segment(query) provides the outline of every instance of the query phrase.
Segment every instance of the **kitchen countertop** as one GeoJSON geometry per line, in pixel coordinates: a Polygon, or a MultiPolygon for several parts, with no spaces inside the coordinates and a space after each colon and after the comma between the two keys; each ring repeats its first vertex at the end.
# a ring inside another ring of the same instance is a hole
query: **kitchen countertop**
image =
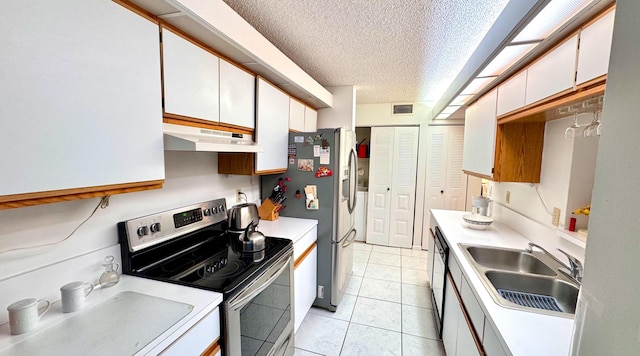
{"type": "Polygon", "coordinates": [[[278,219],[273,221],[265,220],[260,220],[257,230],[261,232],[266,236],[286,238],[291,239],[294,244],[319,223],[314,219],[308,219],[288,217],[279,217],[278,219]]]}
{"type": "Polygon", "coordinates": [[[438,223],[449,244],[450,251],[449,258],[455,258],[459,265],[466,279],[474,290],[474,294],[479,302],[487,319],[499,336],[505,350],[509,350],[513,355],[568,355],[573,333],[574,319],[546,315],[506,308],[495,303],[471,264],[463,254],[459,243],[483,245],[511,248],[524,249],[530,241],[524,237],[500,222],[495,222],[485,231],[472,230],[463,225],[462,216],[469,213],[461,211],[433,210],[431,212],[438,223]]]}
{"type": "MultiPolygon", "coordinates": [[[[63,327],[67,319],[85,314],[94,307],[98,306],[103,302],[113,300],[112,298],[123,292],[134,292],[148,296],[191,305],[192,308],[188,314],[180,319],[137,352],[137,354],[157,354],[169,346],[198,322],[217,307],[222,301],[222,294],[214,292],[136,277],[121,274],[119,283],[113,287],[96,289],[88,296],[85,306],[79,311],[71,313],[62,313],[60,300],[53,302],[50,309],[40,320],[35,330],[21,335],[11,335],[9,323],[0,325],[0,354],[7,353],[11,354],[11,347],[36,335],[41,336],[49,330],[54,330],[59,327],[63,327]]],[[[111,323],[116,331],[119,326],[118,320],[103,320],[95,320],[100,324],[111,323]]],[[[142,317],[140,327],[144,327],[145,321],[142,317]]],[[[112,339],[113,343],[117,343],[118,339],[112,339]]],[[[75,318],[76,324],[79,318],[75,318]]]]}

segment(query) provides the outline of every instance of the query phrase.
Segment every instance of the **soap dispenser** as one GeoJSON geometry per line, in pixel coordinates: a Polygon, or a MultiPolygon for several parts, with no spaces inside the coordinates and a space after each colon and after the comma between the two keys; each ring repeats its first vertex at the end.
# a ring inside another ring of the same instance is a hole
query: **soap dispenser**
{"type": "Polygon", "coordinates": [[[102,265],[105,270],[102,274],[99,279],[99,283],[102,288],[105,288],[113,286],[119,282],[119,276],[117,270],[120,264],[114,263],[114,256],[106,256],[102,265]]]}

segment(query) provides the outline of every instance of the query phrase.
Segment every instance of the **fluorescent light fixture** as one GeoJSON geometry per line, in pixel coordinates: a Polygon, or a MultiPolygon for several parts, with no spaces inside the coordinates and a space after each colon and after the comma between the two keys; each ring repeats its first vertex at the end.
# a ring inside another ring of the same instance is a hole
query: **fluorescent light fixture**
{"type": "Polygon", "coordinates": [[[531,43],[533,44],[512,45],[505,47],[483,70],[478,77],[499,76],[500,75],[539,44],[537,43],[531,43]]]}
{"type": "Polygon", "coordinates": [[[441,114],[445,114],[449,115],[452,114],[458,110],[461,106],[457,106],[452,105],[448,106],[441,112],[441,114]]]}
{"type": "Polygon", "coordinates": [[[475,96],[473,95],[458,95],[451,103],[450,105],[460,106],[464,105],[475,96]]]}
{"type": "Polygon", "coordinates": [[[439,115],[435,117],[435,120],[443,120],[448,118],[451,114],[444,114],[443,113],[439,114],[439,115]]]}
{"type": "Polygon", "coordinates": [[[481,78],[477,78],[472,81],[460,94],[461,95],[473,95],[478,93],[479,92],[491,83],[495,78],[496,77],[483,77],[481,78]]]}
{"type": "Polygon", "coordinates": [[[512,42],[522,42],[539,40],[543,40],[592,2],[592,0],[552,0],[537,16],[520,32],[512,42]]]}

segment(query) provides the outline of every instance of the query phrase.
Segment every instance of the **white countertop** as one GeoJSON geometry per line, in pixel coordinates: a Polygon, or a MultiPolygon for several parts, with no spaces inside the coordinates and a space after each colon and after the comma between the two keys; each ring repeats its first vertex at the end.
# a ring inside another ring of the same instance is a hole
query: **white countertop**
{"type": "Polygon", "coordinates": [[[503,307],[494,302],[491,296],[458,245],[460,243],[483,245],[523,249],[527,246],[529,240],[503,224],[495,222],[485,231],[472,230],[464,226],[462,216],[469,212],[441,210],[431,210],[449,244],[450,251],[449,258],[455,257],[466,279],[474,290],[474,294],[480,303],[487,319],[499,335],[504,348],[509,350],[514,356],[529,355],[568,355],[572,338],[574,319],[558,317],[511,309],[503,307]]]}
{"type": "Polygon", "coordinates": [[[286,238],[291,239],[294,244],[319,223],[314,219],[308,219],[288,217],[280,217],[276,220],[272,221],[264,220],[260,220],[257,230],[261,232],[266,236],[286,238]]]}
{"type": "MultiPolygon", "coordinates": [[[[60,301],[54,302],[48,312],[43,316],[35,330],[21,335],[11,335],[8,323],[0,325],[0,354],[9,351],[12,346],[33,336],[42,333],[46,333],[49,329],[70,318],[77,316],[95,306],[110,299],[120,293],[129,291],[167,300],[188,304],[192,306],[192,310],[185,316],[156,337],[153,341],[142,348],[137,354],[156,354],[163,350],[176,340],[209,313],[215,309],[222,301],[222,294],[178,285],[125,275],[121,275],[119,283],[113,287],[95,290],[90,294],[84,307],[79,311],[71,313],[62,313],[60,301]]],[[[119,320],[96,320],[96,323],[109,323],[115,328],[119,327],[119,320]]],[[[144,327],[145,319],[141,319],[141,327],[144,327]]],[[[116,344],[118,340],[109,340],[116,344]]],[[[157,310],[159,314],[163,310],[157,310]]]]}

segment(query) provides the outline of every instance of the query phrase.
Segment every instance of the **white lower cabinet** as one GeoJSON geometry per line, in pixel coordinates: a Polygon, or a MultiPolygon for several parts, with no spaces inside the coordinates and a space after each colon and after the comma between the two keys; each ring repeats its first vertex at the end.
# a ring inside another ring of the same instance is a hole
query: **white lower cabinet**
{"type": "Polygon", "coordinates": [[[457,324],[462,312],[454,292],[450,278],[445,279],[445,289],[443,327],[442,338],[444,347],[447,355],[452,356],[457,355],[456,351],[458,330],[457,324]]]}
{"type": "Polygon", "coordinates": [[[301,324],[316,298],[317,274],[317,228],[315,227],[294,244],[294,258],[295,262],[294,277],[294,331],[296,332],[301,324]]]}
{"type": "Polygon", "coordinates": [[[220,329],[220,313],[219,308],[216,308],[185,333],[160,354],[167,356],[176,355],[199,355],[203,354],[210,355],[217,355],[221,354],[221,349],[214,343],[219,345],[220,329]],[[217,353],[212,353],[216,351],[217,349],[217,353]]]}
{"type": "Polygon", "coordinates": [[[448,356],[457,355],[461,356],[474,355],[503,356],[508,354],[503,348],[496,333],[489,323],[471,287],[454,257],[450,255],[448,265],[450,270],[446,281],[445,302],[443,322],[443,333],[442,337],[445,350],[448,356]]]}

